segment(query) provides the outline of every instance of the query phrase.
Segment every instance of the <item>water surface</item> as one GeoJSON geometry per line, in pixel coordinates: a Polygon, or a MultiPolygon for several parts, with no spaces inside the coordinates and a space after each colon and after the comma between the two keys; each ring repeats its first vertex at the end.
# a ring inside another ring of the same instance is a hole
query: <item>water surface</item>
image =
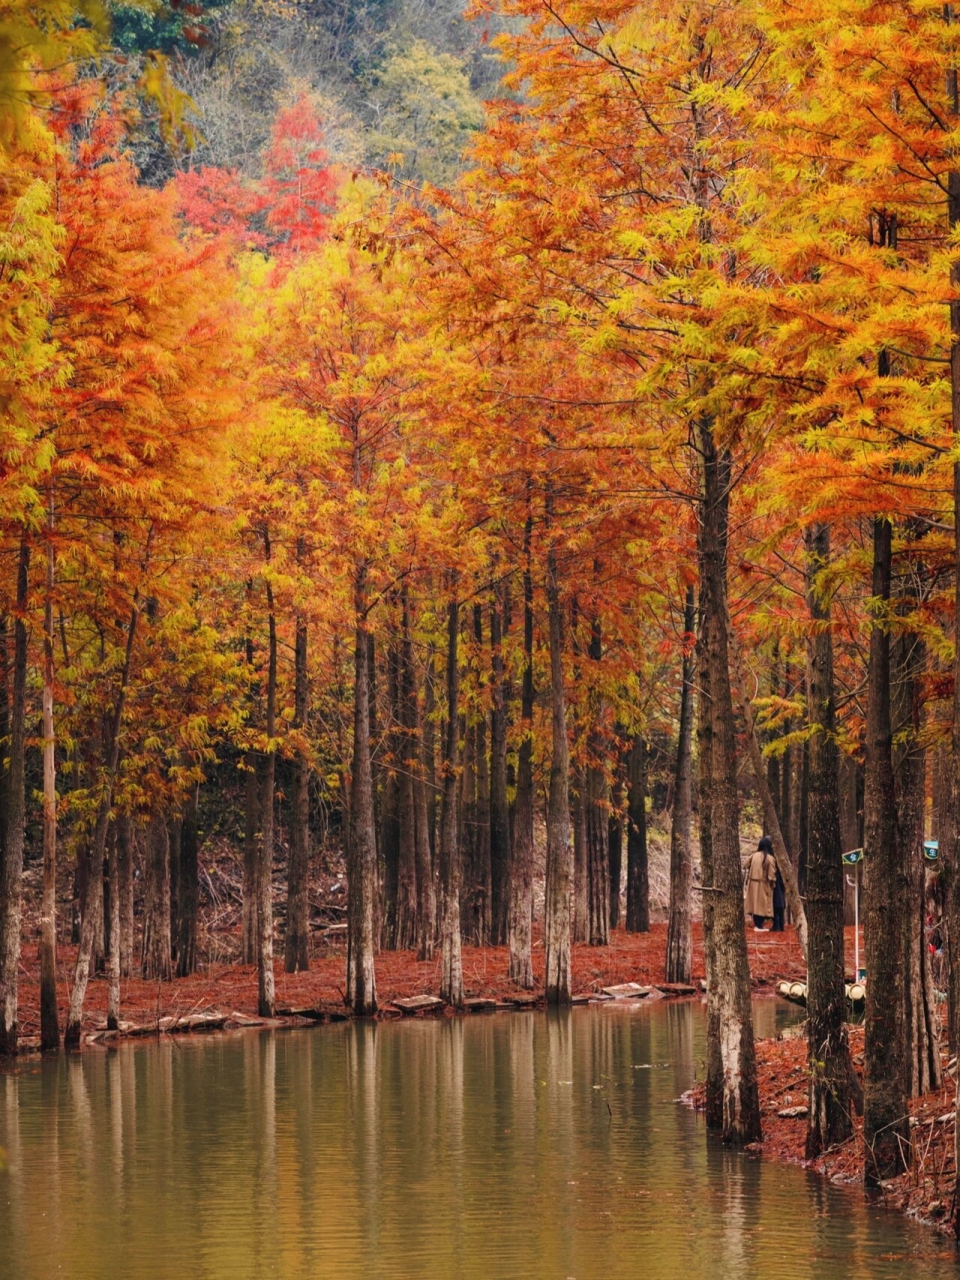
{"type": "MultiPolygon", "coordinates": [[[[0,1280],[253,1280],[469,1278],[479,1280],[687,1280],[787,1276],[794,1280],[960,1277],[949,1242],[865,1205],[857,1191],[833,1187],[811,1173],[731,1153],[705,1138],[701,1120],[674,1101],[702,1069],[704,1013],[695,1003],[590,1007],[556,1015],[533,1012],[257,1033],[134,1044],[48,1062],[0,1077],[0,1146],[6,1149],[7,1171],[0,1174],[0,1280]]],[[[769,1002],[756,1005],[758,1034],[769,1034],[790,1011],[769,1002]]]]}

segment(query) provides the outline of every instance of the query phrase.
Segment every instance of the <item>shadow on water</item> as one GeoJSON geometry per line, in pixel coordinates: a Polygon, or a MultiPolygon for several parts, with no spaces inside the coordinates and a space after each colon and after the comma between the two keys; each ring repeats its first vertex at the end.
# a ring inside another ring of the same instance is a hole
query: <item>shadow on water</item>
{"type": "MultiPolygon", "coordinates": [[[[52,1061],[0,1078],[0,1138],[9,1166],[0,1176],[0,1280],[101,1280],[244,1280],[343,1277],[592,1280],[791,1276],[842,1280],[955,1277],[958,1270],[948,1243],[865,1206],[856,1191],[839,1189],[810,1173],[731,1153],[705,1136],[700,1118],[675,1102],[703,1067],[703,1013],[696,1002],[380,1023],[133,1045],[52,1061]]],[[[768,1001],[755,1006],[758,1034],[771,1034],[795,1015],[768,1001]]]]}

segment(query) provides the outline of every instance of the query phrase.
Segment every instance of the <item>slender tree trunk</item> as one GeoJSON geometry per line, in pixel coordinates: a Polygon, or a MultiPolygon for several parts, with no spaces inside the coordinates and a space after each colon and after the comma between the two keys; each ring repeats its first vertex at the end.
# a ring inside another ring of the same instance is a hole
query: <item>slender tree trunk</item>
{"type": "Polygon", "coordinates": [[[178,951],[177,950],[180,926],[180,885],[181,865],[182,821],[181,814],[177,813],[169,819],[168,829],[169,843],[169,878],[170,890],[169,894],[170,914],[171,958],[176,972],[178,951]]]}
{"type": "MultiPolygon", "coordinates": [[[[603,758],[605,747],[602,730],[604,711],[600,692],[592,692],[590,699],[591,727],[588,742],[589,759],[586,770],[586,833],[588,912],[588,942],[594,946],[606,946],[609,942],[609,818],[610,802],[609,785],[603,758]]],[[[599,619],[595,617],[592,623],[589,656],[593,665],[602,662],[602,637],[599,619]]],[[[599,567],[595,564],[595,576],[599,575],[599,567]]]]}
{"type": "Polygon", "coordinates": [[[377,858],[375,820],[370,743],[370,689],[367,653],[371,638],[367,629],[366,570],[361,566],[357,569],[355,583],[355,678],[353,758],[351,796],[351,834],[348,863],[348,915],[347,1002],[358,1016],[372,1016],[378,1009],[374,958],[375,950],[374,930],[377,858]]]}
{"type": "Polygon", "coordinates": [[[431,824],[429,792],[432,769],[432,747],[428,744],[424,728],[419,698],[415,691],[413,700],[414,730],[416,765],[414,780],[414,800],[417,900],[417,941],[418,959],[433,960],[437,931],[437,899],[431,842],[431,824]]]}
{"type": "Polygon", "coordinates": [[[120,971],[122,977],[128,978],[132,975],[134,947],[134,889],[133,824],[129,815],[121,814],[116,819],[118,855],[120,930],[120,971]]]}
{"type": "Polygon", "coordinates": [[[698,670],[708,678],[700,684],[709,696],[701,701],[701,716],[710,721],[708,770],[710,878],[703,881],[713,906],[705,921],[711,958],[708,973],[708,1034],[718,1041],[712,1052],[722,1071],[719,1079],[708,1074],[707,1120],[718,1120],[724,1142],[741,1145],[760,1140],[761,1130],[751,1004],[750,978],[744,925],[738,808],[736,743],[727,646],[727,609],[726,590],[727,526],[731,464],[729,453],[718,454],[711,421],[701,419],[697,424],[702,476],[699,528],[701,576],[700,630],[697,655],[698,670]]]}
{"type": "MultiPolygon", "coordinates": [[[[251,753],[244,757],[244,825],[241,942],[241,964],[256,965],[258,950],[257,919],[257,846],[260,823],[260,799],[259,766],[257,757],[251,753]]],[[[248,635],[245,642],[246,662],[249,669],[253,669],[254,653],[252,638],[248,635]]]]}
{"type": "Polygon", "coordinates": [[[579,761],[573,766],[573,792],[571,798],[571,815],[573,854],[573,915],[572,940],[577,943],[588,943],[589,935],[588,871],[587,862],[587,773],[585,764],[579,761]]]}
{"type": "Polygon", "coordinates": [[[40,930],[40,1027],[42,1052],[54,1051],[60,1048],[60,1037],[56,985],[56,883],[57,859],[56,741],[54,719],[54,642],[53,595],[55,584],[55,554],[53,540],[53,495],[51,490],[49,505],[46,568],[46,592],[44,618],[44,659],[42,705],[43,751],[43,858],[40,930]]]}
{"type": "Polygon", "coordinates": [[[109,892],[109,937],[107,961],[108,994],[107,1007],[107,1030],[120,1030],[120,952],[121,948],[119,846],[115,821],[112,821],[108,838],[109,868],[108,872],[109,892]]]}
{"type": "Polygon", "coordinates": [[[158,816],[151,816],[146,831],[144,870],[144,910],[142,952],[142,976],[149,979],[171,980],[173,974],[171,959],[169,848],[169,832],[166,822],[158,816]]]}
{"type": "Polygon", "coordinates": [[[25,536],[20,541],[17,565],[14,642],[13,683],[10,711],[10,737],[6,786],[5,840],[0,889],[0,1057],[16,1055],[18,1044],[18,976],[20,952],[22,875],[25,826],[25,775],[28,636],[25,618],[28,603],[30,548],[25,536]]]}
{"type": "MultiPolygon", "coordinates": [[[[478,942],[487,943],[491,940],[492,880],[491,869],[490,820],[490,768],[488,754],[487,716],[484,708],[476,725],[476,817],[472,837],[473,855],[477,896],[476,923],[478,942]]],[[[478,667],[481,662],[484,649],[483,620],[483,609],[478,603],[473,610],[474,635],[478,667]]]]}
{"type": "Polygon", "coordinates": [[[509,895],[508,884],[508,870],[510,863],[510,831],[507,792],[507,711],[503,655],[504,620],[508,611],[506,592],[495,592],[490,611],[491,684],[492,699],[490,765],[490,828],[491,908],[491,943],[502,946],[506,940],[509,895]]]}
{"type": "MultiPolygon", "coordinates": [[[[309,830],[309,789],[310,763],[304,746],[299,750],[294,766],[294,771],[288,875],[285,944],[285,971],[290,973],[309,970],[309,919],[308,882],[310,837],[309,830]]],[[[306,621],[301,617],[296,622],[295,655],[294,727],[305,735],[307,731],[309,710],[308,657],[308,638],[306,621]]]]}
{"type": "MultiPolygon", "coordinates": [[[[103,885],[103,863],[120,752],[121,726],[131,669],[139,615],[139,593],[135,593],[126,635],[125,652],[118,689],[105,743],[106,765],[90,852],[90,859],[79,944],[64,1040],[65,1048],[79,1047],[85,996],[96,939],[98,916],[98,899],[102,913],[103,885]]],[[[147,540],[144,568],[149,559],[152,531],[147,540]]],[[[169,930],[169,908],[167,904],[166,923],[169,930]]]]}
{"type": "Polygon", "coordinates": [[[563,623],[555,552],[548,552],[546,593],[548,606],[552,748],[547,815],[547,849],[545,915],[545,992],[548,1005],[565,1005],[571,1002],[571,939],[570,894],[573,868],[570,845],[569,768],[563,664],[563,623]]]}
{"type": "Polygon", "coordinates": [[[476,768],[477,746],[477,727],[466,718],[463,737],[463,761],[459,789],[459,816],[458,827],[461,898],[461,930],[463,937],[476,944],[481,942],[480,929],[481,911],[479,899],[479,872],[475,860],[477,844],[474,835],[477,819],[477,772],[476,768]]]}
{"type": "MultiPolygon", "coordinates": [[[[277,667],[277,639],[276,618],[272,588],[268,580],[266,587],[268,614],[268,672],[266,702],[266,750],[262,761],[261,834],[257,871],[258,1003],[258,1016],[271,1018],[275,1015],[273,889],[273,865],[275,841],[275,798],[277,667]]],[[[265,555],[270,560],[270,544],[267,534],[264,530],[265,555]]]]}
{"type": "Polygon", "coordinates": [[[398,950],[408,950],[416,947],[418,919],[414,774],[418,766],[414,702],[416,697],[408,593],[405,587],[401,595],[401,638],[399,696],[400,730],[399,739],[401,746],[398,768],[400,833],[395,945],[398,950]]]}
{"type": "Polygon", "coordinates": [[[521,691],[521,718],[523,734],[518,752],[517,779],[511,848],[510,893],[510,915],[508,925],[509,977],[520,989],[531,990],[534,982],[531,957],[534,838],[533,733],[534,690],[533,675],[533,595],[531,561],[532,518],[528,513],[524,534],[523,600],[524,661],[521,691]]]}
{"type": "Polygon", "coordinates": [[[440,996],[456,1009],[463,1006],[464,996],[461,951],[460,880],[460,843],[458,835],[458,785],[457,772],[459,764],[459,677],[458,654],[459,608],[456,599],[451,599],[448,609],[446,679],[447,701],[447,716],[440,828],[440,849],[439,854],[441,962],[440,996]]]}
{"type": "Polygon", "coordinates": [[[695,602],[693,585],[687,587],[684,611],[684,633],[679,720],[670,847],[670,890],[665,973],[666,982],[690,983],[692,968],[691,900],[693,885],[693,868],[691,844],[693,703],[695,602]]]}
{"type": "Polygon", "coordinates": [[[389,761],[383,783],[380,830],[381,834],[380,849],[383,877],[382,909],[383,913],[382,945],[389,949],[395,948],[396,944],[399,873],[401,854],[401,795],[400,762],[404,749],[401,739],[401,657],[399,644],[394,640],[386,648],[387,689],[390,723],[387,739],[389,761]]]}
{"type": "Polygon", "coordinates": [[[903,975],[901,969],[900,907],[897,901],[899,863],[893,769],[890,694],[890,597],[892,529],[889,520],[876,518],[873,529],[873,592],[876,614],[870,635],[866,737],[864,864],[865,886],[864,920],[867,976],[865,1032],[864,1136],[866,1183],[874,1186],[903,1170],[909,1148],[903,1064],[903,975]]]}
{"type": "MultiPolygon", "coordinates": [[[[936,1022],[932,976],[924,928],[925,900],[925,864],[924,859],[926,755],[923,743],[924,715],[922,685],[926,664],[926,647],[920,635],[902,634],[894,642],[896,676],[893,682],[892,724],[898,745],[894,752],[895,791],[897,803],[897,830],[900,847],[900,871],[897,897],[902,909],[902,970],[904,981],[904,1046],[905,1088],[908,1097],[917,1097],[940,1088],[941,1078],[939,1037],[936,1022]]],[[[916,606],[918,593],[915,587],[904,603],[906,610],[916,606]]]]}
{"type": "MultiPolygon", "coordinates": [[[[609,921],[611,930],[619,927],[621,902],[624,824],[623,813],[625,802],[625,783],[622,760],[618,757],[611,798],[612,810],[608,823],[609,873],[610,886],[609,905],[609,921]]],[[[617,737],[622,739],[623,731],[618,726],[617,737]]]]}
{"type": "Polygon", "coordinates": [[[198,804],[197,785],[193,783],[185,805],[180,832],[180,858],[178,932],[176,951],[177,960],[176,971],[178,977],[188,977],[197,971],[197,936],[199,891],[198,828],[198,804]]]}
{"type": "Polygon", "coordinates": [[[810,1081],[806,1157],[813,1160],[825,1149],[848,1138],[853,1131],[853,1111],[863,1103],[850,1059],[846,1023],[846,1000],[844,984],[843,875],[840,844],[838,752],[832,640],[829,602],[823,598],[816,576],[829,564],[829,527],[818,523],[806,532],[807,568],[807,600],[811,623],[807,641],[806,692],[807,712],[812,733],[808,743],[809,773],[809,843],[807,869],[808,953],[807,1035],[810,1081]]]}
{"type": "Polygon", "coordinates": [[[649,882],[646,815],[646,745],[642,737],[636,737],[631,746],[628,762],[627,890],[626,899],[626,931],[631,932],[648,932],[650,928],[649,905],[649,882]]]}

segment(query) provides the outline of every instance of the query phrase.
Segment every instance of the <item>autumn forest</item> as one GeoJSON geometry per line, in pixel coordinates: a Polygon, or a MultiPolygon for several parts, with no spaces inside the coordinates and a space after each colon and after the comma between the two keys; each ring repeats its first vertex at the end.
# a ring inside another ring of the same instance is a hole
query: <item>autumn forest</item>
{"type": "Polygon", "coordinates": [[[811,1160],[857,1135],[861,1180],[876,1189],[916,1165],[916,1100],[954,1086],[960,994],[960,679],[960,24],[939,0],[475,0],[472,13],[405,0],[240,0],[203,7],[0,1],[0,1058],[85,1046],[97,990],[107,1032],[122,1030],[129,982],[172,985],[217,966],[250,972],[259,1020],[284,1013],[277,984],[322,962],[335,968],[343,1015],[383,1013],[382,966],[402,952],[449,1012],[477,994],[465,956],[483,953],[516,1001],[564,1008],[581,993],[578,964],[643,934],[664,993],[705,990],[706,1041],[701,1103],[707,1127],[736,1149],[762,1142],[767,1122],[754,1034],[758,942],[744,912],[744,862],[766,832],[782,879],[792,956],[806,983],[804,1155],[811,1160]],[[866,991],[861,1033],[849,1030],[854,908],[866,991]],[[841,854],[863,849],[857,904],[841,854]]]}

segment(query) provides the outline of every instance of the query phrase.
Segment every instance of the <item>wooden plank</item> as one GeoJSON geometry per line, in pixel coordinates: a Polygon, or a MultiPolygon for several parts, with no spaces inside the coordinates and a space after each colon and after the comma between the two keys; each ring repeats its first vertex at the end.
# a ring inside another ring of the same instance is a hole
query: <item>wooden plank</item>
{"type": "Polygon", "coordinates": [[[496,1009],[496,1002],[494,999],[485,997],[473,997],[464,1000],[464,1009],[469,1012],[478,1012],[496,1009]]]}
{"type": "Polygon", "coordinates": [[[650,994],[652,988],[631,982],[603,988],[602,993],[615,999],[644,998],[650,994]]]}
{"type": "Polygon", "coordinates": [[[445,1002],[438,997],[424,994],[410,997],[393,999],[390,1003],[404,1014],[408,1016],[425,1010],[439,1010],[443,1008],[445,1002]]]}

